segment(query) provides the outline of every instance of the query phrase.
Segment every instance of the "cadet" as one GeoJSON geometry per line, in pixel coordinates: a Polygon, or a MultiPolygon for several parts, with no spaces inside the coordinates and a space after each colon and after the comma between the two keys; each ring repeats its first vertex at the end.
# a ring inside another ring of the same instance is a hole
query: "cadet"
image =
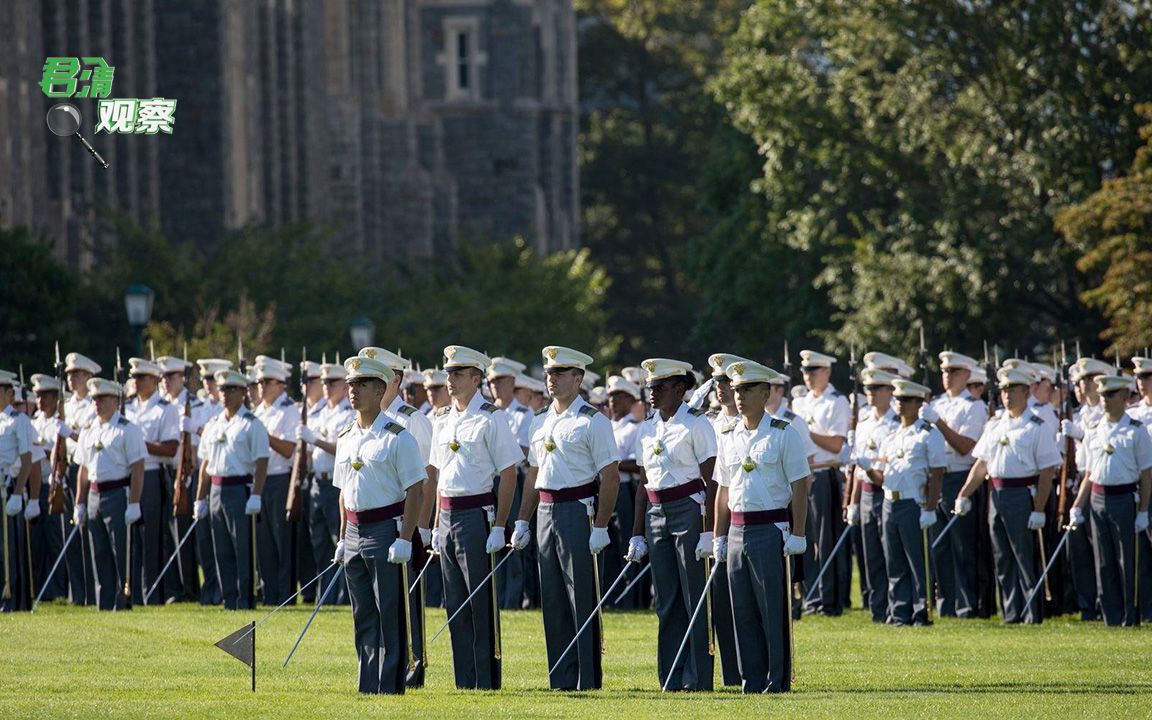
{"type": "MultiPolygon", "coordinates": [[[[31,378],[37,403],[38,411],[32,421],[34,436],[33,443],[41,448],[47,458],[40,463],[41,473],[40,493],[35,503],[30,500],[25,511],[25,518],[29,520],[42,515],[43,519],[32,528],[34,557],[34,576],[43,583],[60,553],[70,531],[68,526],[71,514],[60,513],[58,519],[49,516],[49,498],[53,469],[51,461],[57,444],[71,435],[71,427],[61,420],[59,414],[61,385],[58,379],[45,374],[34,374],[31,378]]],[[[61,567],[52,577],[50,585],[43,592],[43,600],[51,600],[67,596],[67,575],[61,567]]],[[[61,446],[60,451],[66,452],[65,446],[61,446]]]]}
{"type": "Polygon", "coordinates": [[[900,428],[900,418],[892,408],[891,403],[896,375],[879,369],[866,369],[860,373],[869,406],[856,429],[852,460],[855,467],[851,502],[848,508],[848,524],[860,526],[862,551],[868,591],[866,601],[873,623],[885,623],[890,616],[887,569],[882,535],[884,499],[883,484],[874,482],[867,472],[878,460],[885,439],[900,428]]]}
{"type": "Polygon", "coordinates": [[[270,450],[268,458],[267,482],[262,492],[254,492],[252,496],[258,514],[265,500],[270,507],[257,524],[257,553],[263,600],[266,604],[278,605],[294,593],[292,582],[294,562],[292,539],[292,525],[288,522],[285,511],[291,476],[292,458],[296,449],[295,432],[299,422],[300,412],[295,402],[285,392],[286,382],[291,371],[290,365],[266,356],[257,356],[254,368],[260,387],[261,403],[252,411],[266,428],[270,450]]]}
{"type": "MultiPolygon", "coordinates": [[[[1139,575],[1138,586],[1146,589],[1138,594],[1141,622],[1152,622],[1152,532],[1137,533],[1138,555],[1138,571],[1139,575]]],[[[1127,410],[1129,415],[1141,422],[1152,437],[1152,358],[1142,357],[1133,357],[1132,361],[1141,399],[1127,410]]]]}
{"type": "Polygon", "coordinates": [[[642,469],[644,499],[637,487],[637,513],[626,559],[635,562],[650,553],[658,624],[657,647],[658,676],[661,687],[689,690],[713,690],[713,668],[710,619],[699,618],[690,628],[689,619],[703,593],[713,551],[713,518],[707,508],[714,506],[716,489],[712,477],[716,454],[716,437],[703,411],[690,408],[682,398],[695,384],[690,363],[657,357],[643,361],[654,416],[640,425],[633,452],[642,469]],[[690,636],[682,666],[672,666],[682,638],[690,636]]]}
{"type": "MultiPolygon", "coordinates": [[[[313,476],[310,488],[310,500],[307,521],[310,526],[311,550],[317,567],[325,568],[333,556],[340,529],[339,489],[333,485],[337,439],[340,432],[355,420],[355,413],[347,399],[346,368],[340,364],[325,363],[319,367],[325,400],[321,407],[309,414],[309,425],[298,425],[297,437],[313,446],[312,459],[313,476]]],[[[348,604],[346,584],[339,583],[327,602],[334,604],[348,604]]]]}
{"type": "Polygon", "coordinates": [[[266,482],[269,452],[267,430],[254,413],[243,406],[249,378],[235,370],[221,370],[215,376],[222,398],[223,410],[204,425],[201,436],[201,458],[195,515],[202,521],[211,520],[215,565],[225,609],[253,609],[255,601],[254,521],[261,508],[260,496],[266,482]]]}
{"type": "Polygon", "coordinates": [[[790,651],[790,594],[785,563],[806,551],[807,484],[811,474],[802,438],[786,421],[766,415],[765,407],[776,372],[755,362],[735,361],[725,371],[734,388],[736,405],[742,419],[719,437],[717,472],[718,490],[715,503],[714,552],[717,562],[726,562],[734,619],[737,650],[743,693],[784,692],[791,689],[792,661],[790,651]]]}
{"type": "MultiPolygon", "coordinates": [[[[518,515],[522,497],[521,487],[525,471],[533,411],[515,398],[515,379],[527,368],[523,363],[504,357],[494,357],[487,371],[487,378],[494,404],[504,412],[515,440],[522,449],[522,458],[516,468],[516,489],[508,515],[514,520],[518,515]]],[[[529,560],[535,565],[535,559],[520,551],[506,562],[497,573],[499,605],[507,609],[520,609],[524,604],[525,573],[532,572],[527,565],[529,560]]],[[[510,548],[501,553],[513,552],[510,548]]]]}
{"type": "MultiPolygon", "coordinates": [[[[209,446],[202,443],[202,435],[206,423],[223,411],[222,394],[216,380],[217,372],[232,369],[231,360],[208,358],[196,361],[207,397],[198,404],[194,401],[192,405],[191,439],[196,450],[195,458],[197,470],[189,492],[195,495],[199,476],[199,468],[206,456],[204,452],[209,446]]],[[[194,537],[196,560],[203,577],[199,600],[202,605],[218,605],[222,603],[221,585],[217,572],[211,522],[203,521],[197,524],[194,537]]]]}
{"type": "MultiPolygon", "coordinates": [[[[190,395],[184,379],[193,365],[181,358],[170,356],[160,356],[155,361],[163,371],[162,395],[174,407],[178,416],[179,442],[183,442],[184,433],[188,433],[192,449],[194,471],[185,480],[187,497],[191,499],[195,492],[195,449],[197,445],[199,425],[195,417],[203,412],[204,401],[190,395]],[[189,412],[185,415],[186,404],[189,412]]],[[[162,481],[162,507],[171,520],[162,531],[164,538],[163,559],[171,557],[180,539],[185,535],[193,519],[188,515],[174,515],[173,504],[183,447],[178,447],[175,455],[161,463],[161,470],[168,474],[162,481]]],[[[155,593],[166,602],[198,599],[199,577],[197,572],[195,543],[190,542],[183,546],[176,561],[163,577],[163,594],[155,593]]],[[[213,588],[214,595],[219,595],[218,586],[213,588]]]]}
{"type": "MultiPolygon", "coordinates": [[[[452,616],[493,569],[496,555],[507,546],[505,530],[515,490],[516,467],[523,458],[523,451],[513,435],[505,413],[484,399],[478,389],[491,360],[480,352],[452,344],[443,350],[452,404],[437,411],[431,462],[438,472],[438,512],[431,546],[440,556],[447,616],[452,616]],[[496,475],[499,497],[493,492],[496,475]]],[[[500,689],[502,681],[499,640],[499,610],[494,604],[497,595],[494,584],[491,589],[479,592],[450,625],[455,679],[457,688],[500,689]]]]}
{"type": "Polygon", "coordinates": [[[0,610],[7,612],[15,610],[30,610],[29,600],[31,593],[25,544],[28,540],[25,524],[20,516],[24,508],[24,492],[34,469],[33,449],[34,429],[27,415],[16,411],[13,406],[17,376],[9,371],[0,371],[0,487],[4,506],[3,527],[4,578],[3,597],[0,601],[0,610]],[[18,467],[15,477],[10,475],[9,469],[18,467]]]}
{"type": "Polygon", "coordinates": [[[337,441],[334,484],[340,490],[341,530],[333,560],[346,566],[359,670],[358,690],[363,693],[404,694],[406,671],[412,670],[408,630],[406,567],[413,551],[409,539],[416,531],[425,471],[415,438],[381,410],[381,402],[395,375],[385,364],[371,357],[356,357],[345,360],[351,403],[357,419],[343,430],[337,441]]]}
{"type": "Polygon", "coordinates": [[[424,382],[429,408],[424,414],[431,418],[437,410],[450,404],[450,397],[447,390],[447,373],[437,368],[423,370],[424,382]]]}
{"type": "Polygon", "coordinates": [[[942,435],[928,422],[919,418],[923,404],[930,396],[930,388],[911,381],[897,378],[892,381],[900,427],[887,435],[880,444],[878,462],[867,472],[872,481],[883,486],[882,538],[888,581],[888,623],[896,626],[932,624],[929,618],[930,587],[927,575],[926,532],[937,520],[936,513],[946,461],[945,442],[942,435]]]}
{"type": "Polygon", "coordinates": [[[94,377],[88,381],[88,389],[95,405],[96,418],[82,434],[76,457],[80,467],[74,521],[81,525],[88,523],[91,536],[92,560],[96,575],[95,589],[100,610],[128,609],[131,605],[130,589],[123,586],[131,579],[126,575],[132,566],[127,555],[129,528],[141,518],[140,498],[142,494],[147,450],[142,430],[119,413],[119,406],[123,388],[114,382],[94,377]]]}
{"type": "MultiPolygon", "coordinates": [[[[982,433],[987,417],[987,407],[968,391],[968,384],[979,364],[973,358],[955,352],[947,351],[939,354],[944,393],[922,409],[921,417],[938,429],[946,443],[947,466],[943,481],[939,521],[929,535],[932,542],[951,517],[946,510],[954,507],[956,498],[975,460],[971,454],[982,433]]],[[[958,519],[933,551],[934,578],[940,590],[938,609],[941,616],[973,618],[978,616],[979,600],[976,590],[976,540],[978,531],[977,516],[973,514],[958,519]]],[[[983,503],[986,492],[983,487],[975,495],[976,503],[983,503]]]]}
{"type": "MultiPolygon", "coordinates": [[[[612,423],[613,433],[621,460],[619,464],[620,487],[610,530],[612,542],[605,552],[603,576],[610,578],[616,577],[624,568],[625,536],[631,533],[635,518],[637,479],[641,470],[635,456],[635,439],[641,423],[632,414],[632,405],[640,399],[640,388],[618,375],[611,375],[607,381],[609,417],[612,423]]],[[[644,593],[639,584],[618,601],[613,599],[613,606],[624,609],[636,609],[647,606],[642,600],[644,593]]]]}
{"type": "Polygon", "coordinates": [[[1042,617],[1039,597],[1028,607],[1024,607],[1024,600],[1038,578],[1034,562],[1035,542],[1034,531],[1042,528],[1045,522],[1044,508],[1050,491],[1054,468],[1061,462],[1054,435],[1045,426],[1044,420],[1027,407],[1032,375],[1022,370],[1003,368],[997,373],[1004,411],[988,422],[971,455],[977,460],[956,500],[955,512],[963,516],[972,509],[971,497],[989,476],[993,485],[989,522],[1004,621],[1008,623],[1039,623],[1042,617]]]}
{"type": "MultiPolygon", "coordinates": [[[[74,512],[79,467],[74,456],[79,447],[79,435],[95,421],[95,405],[88,392],[87,381],[100,373],[102,367],[83,355],[73,352],[65,356],[65,370],[68,388],[72,394],[64,402],[64,417],[72,431],[68,443],[70,465],[65,511],[70,517],[74,512]]],[[[86,527],[81,527],[76,540],[68,549],[65,562],[67,570],[70,600],[74,605],[96,605],[96,599],[94,587],[95,573],[92,563],[90,533],[86,527]]]]}
{"type": "MultiPolygon", "coordinates": [[[[130,375],[136,381],[137,396],[124,407],[127,419],[139,428],[143,434],[148,455],[144,464],[143,490],[140,497],[142,516],[141,525],[133,530],[132,555],[132,584],[133,602],[142,603],[144,592],[153,585],[166,558],[164,538],[168,533],[172,516],[172,491],[169,479],[161,464],[175,457],[179,444],[180,412],[158,392],[159,383],[165,371],[154,362],[140,358],[129,358],[130,375]]],[[[152,595],[156,603],[163,603],[168,596],[162,588],[152,595]]],[[[179,581],[171,581],[169,587],[179,585],[179,581]]]]}
{"type": "Polygon", "coordinates": [[[1070,513],[1070,527],[1074,530],[1083,524],[1085,507],[1089,508],[1092,518],[1091,528],[1099,593],[1099,607],[1106,625],[1136,626],[1140,623],[1136,592],[1136,535],[1145,533],[1149,526],[1148,508],[1152,481],[1152,438],[1142,423],[1125,413],[1130,384],[1129,378],[1115,374],[1096,377],[1096,384],[1102,396],[1105,414],[1098,424],[1085,435],[1087,470],[1070,513]]]}
{"type": "Polygon", "coordinates": [[[511,542],[519,550],[530,542],[528,520],[535,512],[541,600],[549,668],[556,666],[549,679],[552,689],[597,689],[601,687],[602,628],[598,618],[557,666],[560,656],[600,601],[597,555],[610,543],[608,529],[618,490],[618,452],[609,419],[578,396],[591,356],[562,346],[546,346],[542,352],[548,390],[554,401],[533,420],[529,458],[530,469],[526,478],[521,513],[511,542]]]}
{"type": "MultiPolygon", "coordinates": [[[[831,367],[836,358],[809,350],[802,350],[801,354],[801,369],[808,392],[793,402],[795,412],[807,421],[811,439],[817,448],[812,465],[814,480],[809,491],[810,520],[807,524],[807,538],[812,549],[805,554],[804,569],[806,596],[842,532],[843,518],[842,504],[843,480],[840,455],[845,443],[850,424],[851,410],[848,401],[830,382],[831,367]]],[[[837,558],[829,571],[825,573],[813,598],[805,604],[805,611],[834,616],[842,614],[842,588],[838,587],[846,569],[850,567],[850,555],[844,554],[837,558]]]]}

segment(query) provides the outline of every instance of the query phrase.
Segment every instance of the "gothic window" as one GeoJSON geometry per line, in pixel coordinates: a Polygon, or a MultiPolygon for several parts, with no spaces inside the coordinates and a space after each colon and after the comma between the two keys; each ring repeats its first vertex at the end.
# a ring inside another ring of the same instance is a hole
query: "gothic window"
{"type": "Polygon", "coordinates": [[[447,76],[446,91],[446,99],[452,101],[469,101],[479,100],[481,96],[479,69],[486,59],[479,49],[478,42],[478,26],[476,18],[456,17],[444,19],[445,54],[444,63],[447,76]]]}

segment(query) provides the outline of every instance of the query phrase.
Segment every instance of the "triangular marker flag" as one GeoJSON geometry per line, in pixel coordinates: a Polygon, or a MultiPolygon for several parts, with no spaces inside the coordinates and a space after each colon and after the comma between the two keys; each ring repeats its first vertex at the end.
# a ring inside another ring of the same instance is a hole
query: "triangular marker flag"
{"type": "Polygon", "coordinates": [[[255,692],[255,621],[245,626],[216,642],[215,646],[227,653],[251,668],[251,677],[252,691],[255,692]]]}

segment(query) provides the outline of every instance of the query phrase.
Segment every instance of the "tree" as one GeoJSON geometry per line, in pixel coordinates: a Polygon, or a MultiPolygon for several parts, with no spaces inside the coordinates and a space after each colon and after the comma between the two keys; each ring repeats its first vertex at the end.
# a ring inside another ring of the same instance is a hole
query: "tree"
{"type": "Polygon", "coordinates": [[[1148,122],[1139,133],[1145,144],[1139,148],[1127,177],[1105,180],[1101,189],[1083,201],[1064,210],[1056,217],[1057,229],[1084,254],[1078,263],[1079,268],[1096,279],[1098,283],[1082,294],[1084,301],[1101,310],[1110,323],[1100,336],[1112,342],[1106,353],[1110,355],[1121,352],[1132,354],[1143,352],[1152,344],[1152,104],[1142,104],[1135,109],[1148,122]]]}
{"type": "Polygon", "coordinates": [[[77,278],[55,259],[49,245],[26,229],[27,228],[0,229],[0,253],[6,260],[0,291],[0,334],[3,350],[0,368],[14,372],[24,365],[27,379],[34,372],[48,371],[55,341],[60,343],[65,354],[72,336],[70,311],[76,296],[77,278]]]}

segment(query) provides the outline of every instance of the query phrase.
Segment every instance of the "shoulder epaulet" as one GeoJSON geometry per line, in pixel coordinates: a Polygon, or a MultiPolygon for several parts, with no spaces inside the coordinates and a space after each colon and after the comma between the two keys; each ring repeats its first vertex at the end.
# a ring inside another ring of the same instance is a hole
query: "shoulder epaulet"
{"type": "Polygon", "coordinates": [[[786,429],[789,425],[789,421],[779,418],[772,418],[770,423],[771,427],[778,429],[786,429]]]}
{"type": "Polygon", "coordinates": [[[837,390],[834,389],[829,392],[829,396],[832,397],[840,397],[843,395],[837,390]]]}
{"type": "Polygon", "coordinates": [[[709,419],[714,419],[719,416],[719,411],[717,410],[709,410],[706,415],[709,419]]]}
{"type": "Polygon", "coordinates": [[[480,410],[490,414],[494,412],[499,409],[496,405],[488,402],[484,402],[480,407],[480,410]]]}
{"type": "Polygon", "coordinates": [[[727,424],[721,428],[721,434],[727,434],[731,432],[735,429],[736,423],[730,423],[732,424],[727,424]]]}
{"type": "Polygon", "coordinates": [[[696,417],[700,417],[705,415],[706,411],[702,409],[690,408],[688,413],[696,417]]]}
{"type": "Polygon", "coordinates": [[[917,423],[917,429],[924,431],[931,431],[933,427],[931,424],[923,420],[919,420],[917,423]]]}
{"type": "Polygon", "coordinates": [[[402,405],[399,410],[403,415],[407,416],[411,416],[418,411],[416,408],[409,405],[402,405]]]}
{"type": "Polygon", "coordinates": [[[524,413],[529,412],[530,409],[528,407],[521,405],[520,405],[515,408],[515,412],[524,413]]]}
{"type": "Polygon", "coordinates": [[[167,399],[161,398],[158,400],[158,404],[162,406],[167,406],[171,404],[167,399]]]}
{"type": "Polygon", "coordinates": [[[791,421],[797,417],[797,416],[793,411],[786,409],[783,414],[783,418],[789,421],[791,421]]]}
{"type": "Polygon", "coordinates": [[[536,411],[535,414],[537,416],[544,414],[547,410],[548,408],[549,407],[545,406],[536,411]]]}
{"type": "Polygon", "coordinates": [[[588,405],[582,406],[579,411],[579,414],[588,416],[593,417],[600,413],[596,408],[588,405]]]}
{"type": "Polygon", "coordinates": [[[400,424],[393,422],[388,422],[385,427],[385,429],[393,433],[398,435],[405,429],[400,424]]]}
{"type": "Polygon", "coordinates": [[[970,402],[978,402],[981,400],[975,396],[969,395],[966,399],[970,402]]]}
{"type": "Polygon", "coordinates": [[[434,414],[438,417],[445,415],[450,412],[451,408],[450,406],[445,406],[436,410],[434,414]]]}
{"type": "Polygon", "coordinates": [[[256,415],[249,410],[247,410],[243,413],[242,417],[247,420],[256,420],[256,415]]]}
{"type": "Polygon", "coordinates": [[[338,437],[342,437],[350,431],[355,423],[354,422],[350,422],[342,428],[338,433],[338,437]]]}
{"type": "Polygon", "coordinates": [[[191,402],[190,406],[194,408],[196,408],[200,407],[204,405],[204,401],[198,399],[191,402]]]}
{"type": "Polygon", "coordinates": [[[285,397],[280,403],[280,407],[290,407],[295,403],[289,397],[285,397]]]}
{"type": "Polygon", "coordinates": [[[1143,422],[1135,418],[1129,417],[1131,426],[1136,427],[1143,427],[1143,422]]]}
{"type": "Polygon", "coordinates": [[[125,425],[125,426],[130,424],[129,420],[122,416],[118,419],[118,424],[121,425],[125,425]]]}
{"type": "Polygon", "coordinates": [[[1037,414],[1033,414],[1030,419],[1031,422],[1041,425],[1044,423],[1044,419],[1037,414]]]}

